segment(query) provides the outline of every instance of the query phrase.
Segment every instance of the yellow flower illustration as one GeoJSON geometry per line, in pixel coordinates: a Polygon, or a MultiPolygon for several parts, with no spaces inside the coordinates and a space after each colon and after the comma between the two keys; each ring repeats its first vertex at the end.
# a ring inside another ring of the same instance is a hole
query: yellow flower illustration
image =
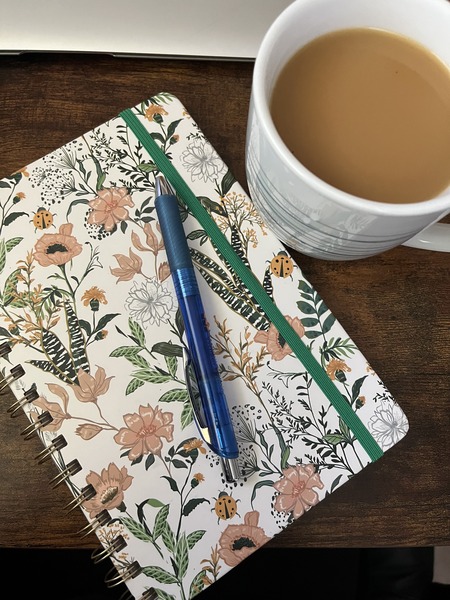
{"type": "Polygon", "coordinates": [[[332,359],[328,364],[326,368],[327,375],[329,376],[331,380],[336,380],[336,372],[339,371],[346,372],[350,372],[351,368],[347,366],[345,362],[341,360],[337,359],[332,359]]]}
{"type": "Polygon", "coordinates": [[[88,306],[91,301],[96,301],[103,304],[108,304],[104,291],[99,289],[97,286],[94,286],[87,290],[86,290],[81,299],[83,302],[84,306],[88,306]]]}

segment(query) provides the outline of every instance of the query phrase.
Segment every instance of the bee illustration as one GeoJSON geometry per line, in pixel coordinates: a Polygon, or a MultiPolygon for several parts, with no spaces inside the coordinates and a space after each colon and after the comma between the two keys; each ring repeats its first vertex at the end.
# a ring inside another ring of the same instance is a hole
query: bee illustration
{"type": "Polygon", "coordinates": [[[278,277],[286,278],[292,274],[294,267],[293,261],[286,252],[280,251],[277,255],[273,257],[270,263],[270,269],[272,274],[278,277]]]}
{"type": "Polygon", "coordinates": [[[49,228],[53,225],[53,216],[50,212],[43,208],[39,208],[35,214],[33,218],[33,223],[36,229],[40,229],[41,230],[49,228]]]}
{"type": "Polygon", "coordinates": [[[227,494],[228,493],[224,491],[219,493],[219,497],[216,499],[214,510],[218,518],[219,523],[220,519],[225,520],[233,518],[237,514],[237,504],[238,500],[234,499],[231,495],[227,494]]]}

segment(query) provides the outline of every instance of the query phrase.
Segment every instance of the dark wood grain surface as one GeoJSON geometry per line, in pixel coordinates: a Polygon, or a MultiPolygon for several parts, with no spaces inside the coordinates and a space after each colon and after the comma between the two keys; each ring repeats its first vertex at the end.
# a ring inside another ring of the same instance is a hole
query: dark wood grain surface
{"type": "MultiPolygon", "coordinates": [[[[355,262],[331,263],[295,255],[300,266],[409,417],[410,431],[404,440],[269,543],[270,547],[354,547],[450,545],[450,255],[401,247],[380,256],[355,262]]],[[[245,188],[244,144],[253,64],[201,62],[49,54],[0,57],[0,177],[6,176],[155,93],[166,90],[178,96],[245,188]]],[[[83,539],[75,533],[87,523],[79,509],[68,515],[63,506],[73,498],[64,486],[52,491],[47,482],[57,473],[51,461],[39,466],[33,458],[42,448],[37,436],[25,442],[19,433],[27,423],[24,414],[13,420],[6,412],[12,398],[6,393],[0,399],[0,546],[9,547],[91,548],[97,545],[94,535],[83,539]]]]}

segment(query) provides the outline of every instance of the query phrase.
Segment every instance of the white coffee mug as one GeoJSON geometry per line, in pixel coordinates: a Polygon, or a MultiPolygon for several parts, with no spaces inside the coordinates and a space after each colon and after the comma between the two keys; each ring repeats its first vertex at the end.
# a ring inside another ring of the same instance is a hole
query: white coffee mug
{"type": "Polygon", "coordinates": [[[435,223],[450,212],[450,186],[438,196],[426,201],[402,204],[377,202],[359,198],[327,184],[303,166],[291,153],[280,137],[271,118],[269,106],[272,91],[280,70],[298,49],[317,37],[335,30],[357,27],[375,27],[394,32],[416,40],[436,55],[450,68],[450,3],[446,0],[295,0],[274,22],[263,39],[255,62],[249,113],[246,149],[246,167],[248,186],[253,202],[277,237],[289,247],[317,258],[333,260],[348,260],[368,257],[383,252],[401,244],[435,250],[450,252],[450,224],[435,223]]]}

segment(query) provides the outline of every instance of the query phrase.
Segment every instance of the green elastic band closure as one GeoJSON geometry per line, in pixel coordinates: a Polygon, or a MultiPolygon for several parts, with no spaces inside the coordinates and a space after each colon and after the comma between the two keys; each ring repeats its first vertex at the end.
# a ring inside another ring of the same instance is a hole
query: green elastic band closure
{"type": "Polygon", "coordinates": [[[225,236],[205,209],[173,165],[167,158],[144,126],[130,108],[119,114],[127,124],[147,151],[158,168],[166,177],[186,204],[205,231],[248,289],[253,295],[269,319],[312,377],[358,440],[373,462],[383,455],[383,451],[327,374],[272,300],[258,280],[235,252],[225,236]]]}

